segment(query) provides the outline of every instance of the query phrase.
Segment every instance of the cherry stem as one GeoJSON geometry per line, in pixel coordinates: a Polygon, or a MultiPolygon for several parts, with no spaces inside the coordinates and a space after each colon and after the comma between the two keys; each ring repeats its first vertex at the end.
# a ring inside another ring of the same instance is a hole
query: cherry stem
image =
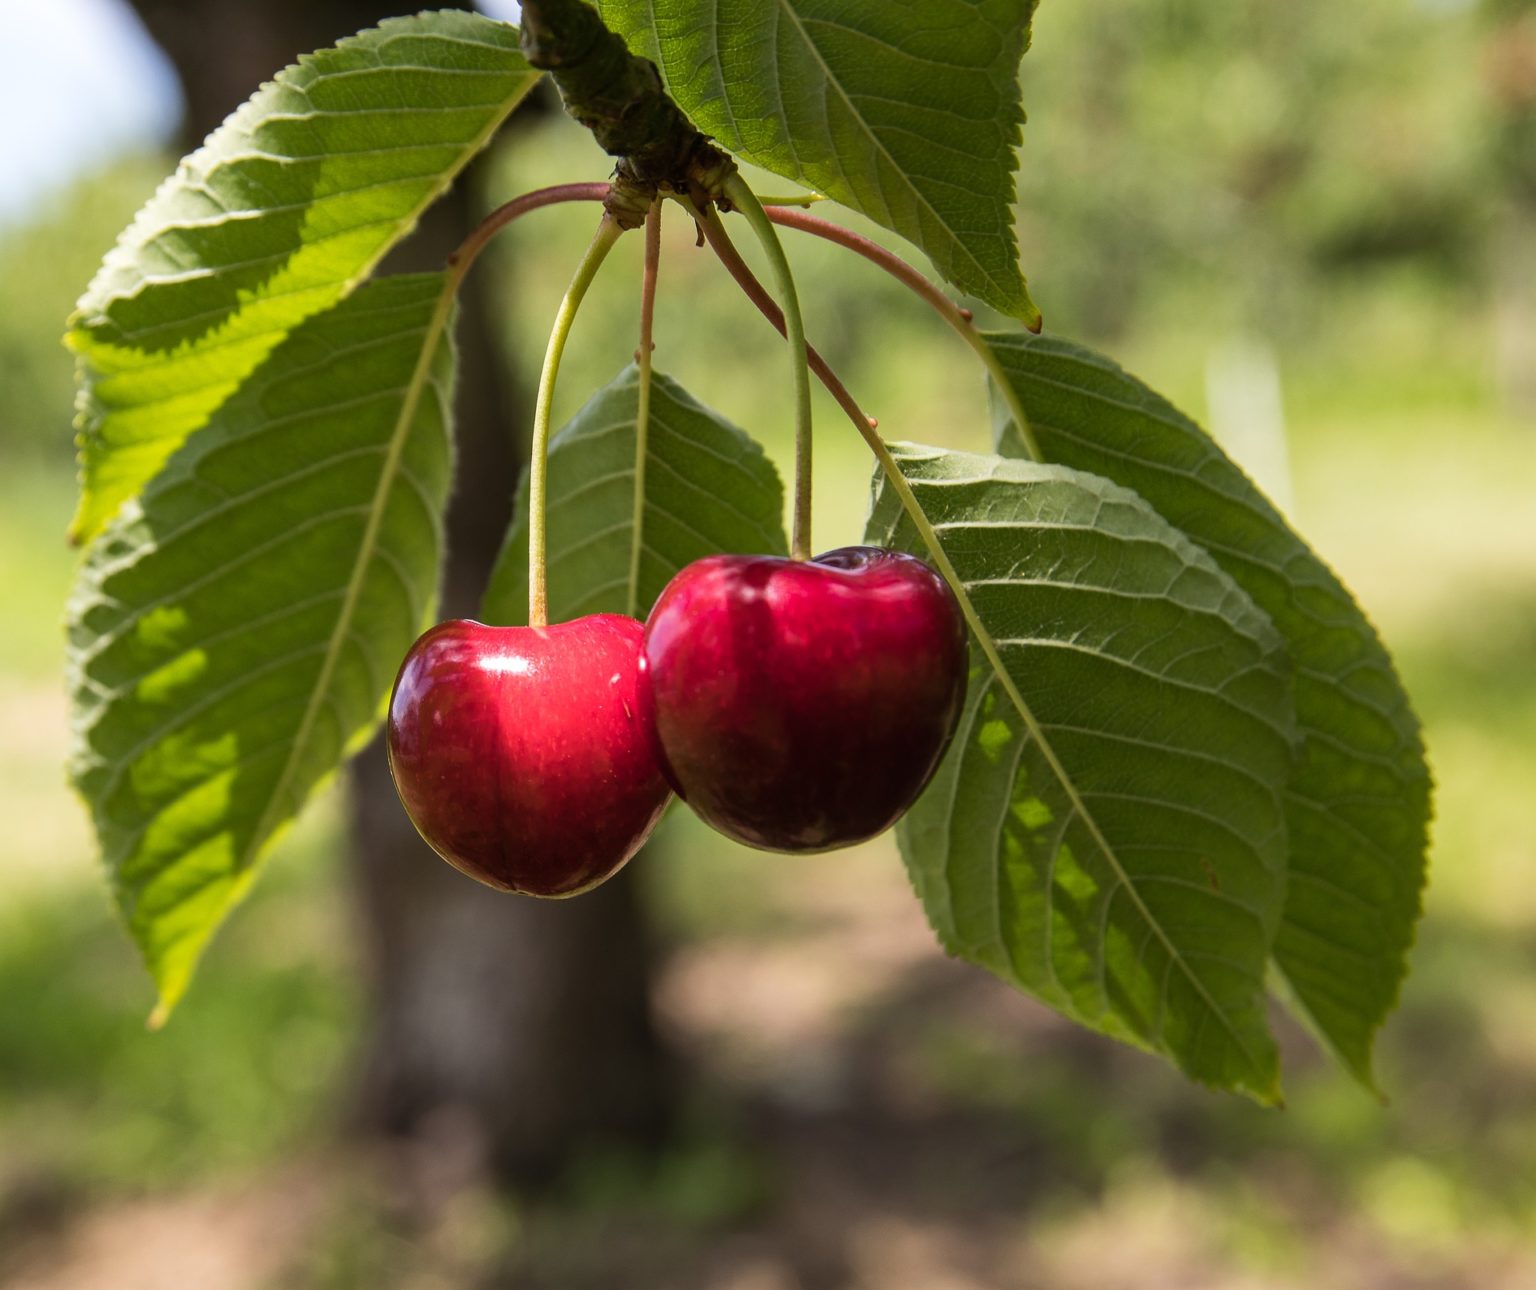
{"type": "Polygon", "coordinates": [[[574,201],[605,201],[612,186],[604,181],[556,185],[525,193],[496,208],[485,217],[450,255],[447,262],[451,285],[456,288],[480,253],[498,232],[526,213],[545,206],[574,201]]]}
{"type": "Polygon", "coordinates": [[[999,358],[974,326],[970,312],[955,304],[939,288],[897,255],[870,239],[806,211],[787,207],[776,207],[764,213],[772,222],[816,235],[853,251],[874,263],[913,291],[934,308],[967,343],[985,366],[1019,430],[1026,449],[1034,461],[1044,460],[1021,400],[999,358]]]}
{"type": "MultiPolygon", "coordinates": [[[[741,257],[715,210],[711,207],[701,214],[690,203],[689,208],[699,224],[706,240],[718,258],[748,298],[782,335],[787,335],[784,314],[741,257]]],[[[807,344],[808,365],[834,399],[856,425],[872,431],[875,422],[864,415],[843,383],[815,348],[807,344]]]]}
{"type": "Polygon", "coordinates": [[[725,182],[721,191],[732,207],[742,213],[763,248],[781,295],[790,351],[795,398],[795,471],[791,547],[792,559],[807,560],[811,557],[812,447],[812,417],[807,345],[793,274],[767,211],[740,175],[733,173],[725,182]]]}
{"type": "Polygon", "coordinates": [[[639,617],[639,581],[645,502],[648,429],[652,388],[654,339],[654,314],[661,245],[661,203],[659,199],[653,202],[646,215],[645,228],[645,248],[641,298],[639,347],[637,351],[638,381],[634,469],[633,529],[628,580],[628,615],[639,617]]]}
{"type": "MultiPolygon", "coordinates": [[[[1002,661],[958,573],[910,485],[877,430],[875,420],[865,415],[852,395],[816,351],[808,346],[809,365],[849,418],[874,455],[884,475],[923,542],[935,567],[953,590],[968,625],[999,675],[1006,676],[1002,661]]],[[[782,335],[786,333],[784,315],[737,252],[719,218],[711,207],[701,214],[685,201],[716,255],[747,296],[782,335]]]]}
{"type": "Polygon", "coordinates": [[[624,230],[610,214],[605,213],[589,246],[578,265],[560,305],[550,335],[541,372],[534,413],[529,475],[529,626],[546,627],[548,615],[546,570],[547,562],[546,490],[551,411],[554,391],[563,352],[580,304],[602,263],[624,230]]]}

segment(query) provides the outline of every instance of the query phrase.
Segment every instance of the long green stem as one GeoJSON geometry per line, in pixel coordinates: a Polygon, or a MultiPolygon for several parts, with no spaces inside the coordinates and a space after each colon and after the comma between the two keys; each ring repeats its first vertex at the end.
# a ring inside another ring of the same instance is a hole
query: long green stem
{"type": "MultiPolygon", "coordinates": [[[[814,349],[808,346],[809,364],[838,403],[873,453],[944,577],[961,592],[958,576],[909,485],[876,429],[877,422],[865,414],[847,388],[814,349]]],[[[739,255],[715,212],[709,209],[698,221],[706,239],[748,298],[783,335],[786,331],[784,315],[739,255]]]]}
{"type": "Polygon", "coordinates": [[[811,233],[854,251],[891,274],[932,306],[969,345],[987,369],[1017,426],[1029,455],[1037,462],[1044,459],[1021,401],[998,357],[974,326],[970,313],[957,305],[929,280],[898,256],[868,238],[803,210],[776,206],[765,214],[772,222],[811,233]]]}
{"type": "Polygon", "coordinates": [[[654,330],[654,314],[661,245],[661,201],[656,199],[647,213],[645,227],[645,251],[641,298],[639,347],[637,351],[638,383],[634,469],[633,525],[628,580],[628,615],[639,617],[639,581],[646,494],[646,472],[648,449],[648,433],[653,372],[654,330]]]}
{"type": "Polygon", "coordinates": [[[547,562],[546,492],[548,450],[552,401],[561,358],[579,306],[604,259],[624,230],[611,216],[605,214],[565,293],[553,324],[540,376],[534,414],[529,474],[529,626],[546,627],[548,615],[546,570],[547,562]]]}
{"type": "Polygon", "coordinates": [[[732,206],[744,215],[766,254],[781,296],[790,350],[795,398],[795,473],[791,552],[793,559],[806,560],[811,556],[812,448],[812,422],[808,356],[802,317],[792,272],[768,213],[739,174],[733,174],[724,182],[723,193],[732,206]]]}
{"type": "MultiPolygon", "coordinates": [[[[737,251],[713,206],[700,213],[687,199],[682,199],[686,207],[694,217],[709,245],[748,298],[782,335],[788,335],[783,312],[755,276],[737,251]]],[[[807,343],[807,356],[810,369],[850,418],[873,429],[877,423],[873,418],[866,418],[843,383],[814,346],[807,343]]]]}
{"type": "MultiPolygon", "coordinates": [[[[810,364],[873,453],[883,473],[922,540],[935,567],[951,587],[971,630],[1007,687],[1012,687],[997,650],[937,533],[877,429],[877,421],[866,415],[841,381],[814,349],[809,347],[810,364]]],[[[783,314],[739,255],[714,210],[702,213],[694,212],[707,241],[749,299],[782,334],[786,333],[783,314]]]]}

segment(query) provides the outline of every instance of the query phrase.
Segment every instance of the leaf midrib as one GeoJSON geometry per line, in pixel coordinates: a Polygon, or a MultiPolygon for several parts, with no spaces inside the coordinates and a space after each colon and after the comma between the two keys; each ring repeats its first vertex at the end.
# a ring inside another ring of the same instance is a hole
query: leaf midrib
{"type": "MultiPolygon", "coordinates": [[[[896,161],[883,141],[866,122],[864,117],[831,69],[787,0],[776,0],[776,7],[789,18],[804,45],[820,68],[827,84],[831,85],[844,103],[853,119],[859,122],[862,131],[883,159],[900,175],[906,175],[906,168],[896,161]]],[[[1011,294],[976,258],[967,245],[950,233],[946,221],[934,208],[922,191],[909,182],[906,186],[911,195],[932,220],[946,233],[946,241],[970,263],[981,279],[1006,296],[1011,294]]],[[[882,191],[881,199],[889,214],[891,208],[882,191]]],[[[884,188],[877,171],[877,183],[884,188]]]]}
{"type": "Polygon", "coordinates": [[[455,297],[456,279],[449,277],[444,283],[425,332],[421,352],[406,388],[365,526],[342,603],[311,696],[267,804],[236,864],[236,872],[247,869],[277,821],[295,772],[304,755],[317,718],[329,696],[329,683],[352,631],[352,624],[406,445],[412,430],[423,392],[431,382],[431,371],[455,297]]]}

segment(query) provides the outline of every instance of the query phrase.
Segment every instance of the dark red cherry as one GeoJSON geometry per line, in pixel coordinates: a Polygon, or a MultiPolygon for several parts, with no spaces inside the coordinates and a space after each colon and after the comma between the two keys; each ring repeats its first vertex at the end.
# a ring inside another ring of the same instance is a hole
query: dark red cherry
{"type": "Polygon", "coordinates": [[[647,620],[639,693],[643,712],[655,731],[664,774],[692,809],[716,829],[751,846],[783,851],[820,851],[848,845],[884,831],[911,805],[931,777],[952,734],[963,702],[967,668],[966,631],[959,605],[944,580],[921,560],[901,552],[850,546],[804,562],[775,557],[728,555],[703,558],[680,571],[665,588],[647,620]]]}
{"type": "Polygon", "coordinates": [[[402,664],[391,699],[387,731],[389,763],[402,801],[422,837],[449,863],[493,887],[539,896],[567,896],[586,890],[612,875],[640,848],[661,815],[670,793],[657,764],[649,731],[639,719],[635,692],[643,625],[625,615],[599,614],[544,628],[489,626],[466,620],[447,621],[429,630],[413,645],[402,664]]]}

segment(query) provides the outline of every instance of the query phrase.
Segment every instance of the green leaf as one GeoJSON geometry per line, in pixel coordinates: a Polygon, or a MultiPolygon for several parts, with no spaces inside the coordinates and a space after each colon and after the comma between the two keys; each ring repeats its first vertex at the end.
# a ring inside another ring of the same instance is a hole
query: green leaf
{"type": "Polygon", "coordinates": [[[78,305],[67,340],[79,357],[78,419],[83,493],[71,533],[78,542],[92,537],[301,321],[332,306],[363,280],[484,145],[539,78],[520,56],[516,29],[474,14],[450,11],[393,20],[306,57],[262,88],[176,170],[126,230],[78,305]]]}
{"type": "Polygon", "coordinates": [[[448,311],[442,274],[379,279],[296,328],[202,432],[188,440],[139,498],[129,501],[88,550],[70,605],[68,668],[73,702],[72,777],[90,809],[118,905],[159,987],[162,1016],[184,992],[198,956],[228,909],[247,889],[262,851],[311,794],[374,730],[402,654],[432,617],[450,467],[451,346],[439,338],[448,311]]]}
{"type": "MultiPolygon", "coordinates": [[[[1196,1080],[1278,1101],[1278,1057],[1265,1020],[1262,979],[1284,896],[1286,841],[1281,795],[1291,766],[1293,723],[1287,659],[1267,618],[1215,564],[1134,494],[1098,477],[1062,467],[895,445],[896,460],[968,597],[973,638],[972,669],[962,723],[935,780],[897,830],[909,872],[943,945],[1103,1033],[1164,1053],[1196,1080]]],[[[925,546],[887,481],[880,481],[869,526],[870,539],[924,553],[925,546]]]]}
{"type": "Polygon", "coordinates": [[[695,123],[733,153],[835,199],[915,243],[950,283],[1033,327],[1040,320],[1019,269],[1012,211],[1022,111],[1017,77],[1036,0],[924,0],[923,4],[870,3],[866,0],[719,0],[704,6],[692,0],[596,0],[603,18],[634,50],[658,64],[669,92],[695,123]]]}
{"type": "MultiPolygon", "coordinates": [[[[691,561],[718,552],[786,554],[782,487],[776,469],[755,440],[696,401],[671,378],[654,373],[644,451],[637,453],[639,370],[631,363],[609,385],[598,391],[552,439],[549,458],[547,524],[549,607],[552,622],[607,611],[643,618],[670,578],[691,561]],[[637,518],[636,466],[643,468],[643,503],[637,518]]],[[[515,518],[484,601],[483,614],[489,622],[518,625],[527,621],[527,477],[517,497],[515,518]]]]}
{"type": "MultiPolygon", "coordinates": [[[[1303,752],[1286,798],[1291,847],[1288,898],[1274,956],[1306,1018],[1361,1082],[1374,1089],[1371,1058],[1374,1035],[1397,1002],[1421,907],[1431,787],[1418,724],[1386,650],[1350,593],[1237,467],[1198,426],[1108,359],[1059,339],[989,333],[986,339],[1002,362],[1046,458],[1109,477],[1135,490],[1209,554],[1272,617],[1296,666],[1295,690],[1303,752]]],[[[1002,450],[1022,455],[1022,446],[1008,413],[998,404],[1002,450]]]]}

